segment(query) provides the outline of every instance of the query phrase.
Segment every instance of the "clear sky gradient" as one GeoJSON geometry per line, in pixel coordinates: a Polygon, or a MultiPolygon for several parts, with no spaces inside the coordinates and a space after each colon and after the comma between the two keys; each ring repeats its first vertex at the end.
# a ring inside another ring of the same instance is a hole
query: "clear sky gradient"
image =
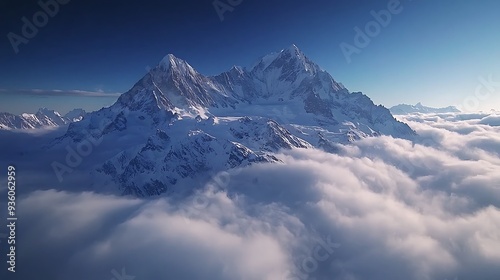
{"type": "MultiPolygon", "coordinates": [[[[233,65],[249,66],[260,56],[285,48],[294,43],[309,57],[352,91],[362,91],[373,99],[375,103],[390,106],[402,103],[414,104],[418,102],[431,106],[466,105],[464,109],[488,110],[500,107],[500,1],[492,0],[471,1],[467,0],[401,0],[397,14],[392,14],[390,22],[372,37],[370,42],[351,55],[349,64],[340,46],[343,42],[355,46],[355,26],[363,30],[374,18],[371,12],[385,10],[393,0],[356,0],[278,1],[244,0],[230,12],[226,12],[222,22],[213,5],[213,0],[147,1],[88,1],[70,0],[66,5],[59,5],[59,11],[25,44],[19,44],[17,55],[8,38],[10,31],[22,37],[23,16],[32,21],[34,14],[42,10],[36,1],[3,0],[0,6],[0,111],[15,113],[36,111],[40,107],[48,107],[64,113],[77,106],[91,111],[112,104],[118,94],[126,91],[166,54],[171,53],[187,61],[202,74],[213,75],[229,69],[233,65]],[[490,79],[489,86],[480,85],[490,79]],[[91,91],[96,94],[80,94],[91,91]]],[[[232,1],[219,0],[225,4],[232,1]]]]}

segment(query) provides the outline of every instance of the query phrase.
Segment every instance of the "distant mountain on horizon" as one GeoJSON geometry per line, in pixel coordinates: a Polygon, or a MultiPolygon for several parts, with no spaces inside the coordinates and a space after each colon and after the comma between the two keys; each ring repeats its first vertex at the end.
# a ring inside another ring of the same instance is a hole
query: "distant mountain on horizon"
{"type": "Polygon", "coordinates": [[[413,113],[457,113],[461,112],[459,109],[454,106],[450,106],[442,108],[435,108],[422,105],[420,102],[415,105],[401,104],[394,106],[389,109],[393,115],[403,115],[413,113]]]}
{"type": "Polygon", "coordinates": [[[0,130],[23,129],[34,129],[46,127],[56,127],[79,121],[83,119],[86,114],[85,110],[81,109],[76,109],[72,110],[66,114],[62,115],[56,111],[45,108],[41,108],[35,113],[25,113],[18,115],[13,114],[4,112],[0,114],[0,130]]]}

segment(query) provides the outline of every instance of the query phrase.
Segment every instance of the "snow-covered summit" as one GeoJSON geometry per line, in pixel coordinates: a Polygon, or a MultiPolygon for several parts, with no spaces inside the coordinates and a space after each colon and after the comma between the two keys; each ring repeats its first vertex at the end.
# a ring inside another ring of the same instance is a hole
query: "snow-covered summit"
{"type": "Polygon", "coordinates": [[[156,195],[173,191],[180,181],[198,180],[207,174],[259,162],[278,162],[275,153],[282,149],[315,147],[333,151],[336,143],[348,143],[362,138],[383,135],[406,138],[412,138],[416,133],[405,124],[397,121],[385,107],[375,104],[364,94],[350,92],[327,72],[323,70],[294,45],[288,48],[263,57],[251,68],[235,66],[228,71],[215,76],[204,76],[183,60],[169,54],[110,107],[89,114],[81,121],[70,125],[67,133],[56,141],[54,145],[83,141],[89,134],[108,143],[121,143],[117,152],[111,157],[96,163],[93,173],[97,177],[102,176],[103,181],[116,185],[124,193],[142,196],[156,195]]]}
{"type": "Polygon", "coordinates": [[[179,58],[172,54],[169,54],[163,58],[159,64],[159,67],[165,71],[173,71],[183,75],[196,75],[197,73],[195,69],[185,61],[179,58]]]}
{"type": "Polygon", "coordinates": [[[273,72],[281,74],[281,78],[291,80],[300,76],[298,74],[306,74],[306,76],[313,76],[322,70],[318,65],[308,59],[302,51],[295,45],[291,45],[291,46],[278,52],[267,55],[263,57],[255,63],[253,67],[251,67],[250,73],[261,79],[269,78],[270,74],[272,76],[273,72]]]}

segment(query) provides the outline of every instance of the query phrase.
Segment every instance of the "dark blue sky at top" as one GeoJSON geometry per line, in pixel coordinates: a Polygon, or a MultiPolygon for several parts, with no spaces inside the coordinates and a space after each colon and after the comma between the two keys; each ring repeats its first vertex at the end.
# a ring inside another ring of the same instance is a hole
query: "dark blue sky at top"
{"type": "MultiPolygon", "coordinates": [[[[112,93],[124,92],[146,73],[147,67],[156,65],[166,54],[171,53],[187,61],[202,74],[211,75],[227,70],[233,65],[249,66],[260,56],[282,49],[294,43],[312,59],[350,89],[363,91],[378,103],[392,105],[402,102],[423,102],[432,105],[446,105],[453,102],[458,103],[474,90],[478,76],[494,75],[500,81],[498,72],[500,35],[496,30],[500,25],[499,15],[500,5],[498,1],[451,1],[400,0],[404,11],[394,16],[389,25],[383,29],[360,54],[353,55],[351,64],[347,62],[339,46],[342,42],[353,43],[355,26],[363,27],[373,18],[369,11],[386,9],[388,1],[384,0],[251,1],[245,0],[232,11],[224,13],[224,21],[220,20],[210,0],[158,1],[87,1],[71,0],[68,4],[60,6],[60,11],[25,45],[19,45],[19,54],[15,53],[7,37],[9,31],[21,35],[22,17],[32,18],[33,14],[41,9],[36,1],[3,0],[0,5],[0,99],[0,111],[29,111],[38,103],[27,100],[30,95],[15,93],[22,89],[102,91],[112,93]],[[438,92],[442,98],[436,101],[438,92]]],[[[50,104],[68,111],[72,101],[66,97],[50,97],[50,104]]],[[[104,97],[92,97],[96,104],[101,104],[104,97]]]]}

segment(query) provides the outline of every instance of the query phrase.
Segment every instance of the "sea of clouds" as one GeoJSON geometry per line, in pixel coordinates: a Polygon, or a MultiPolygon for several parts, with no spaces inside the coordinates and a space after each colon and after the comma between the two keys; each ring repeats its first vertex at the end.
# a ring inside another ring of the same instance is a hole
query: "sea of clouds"
{"type": "Polygon", "coordinates": [[[288,279],[391,280],[500,279],[500,114],[416,114],[397,117],[408,124],[420,134],[413,142],[385,136],[361,140],[349,146],[341,146],[338,155],[315,150],[288,150],[278,156],[284,163],[255,165],[215,176],[205,187],[182,199],[167,197],[147,200],[84,192],[48,190],[30,192],[19,197],[18,265],[15,279],[130,280],[173,279],[236,280],[288,279]]]}

